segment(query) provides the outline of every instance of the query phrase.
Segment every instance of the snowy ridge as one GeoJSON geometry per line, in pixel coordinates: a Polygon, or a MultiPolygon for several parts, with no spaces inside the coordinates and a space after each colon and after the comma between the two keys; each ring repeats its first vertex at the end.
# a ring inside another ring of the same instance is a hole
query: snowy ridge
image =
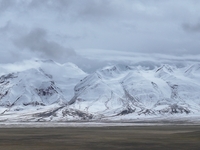
{"type": "Polygon", "coordinates": [[[70,104],[75,108],[81,110],[98,114],[102,114],[106,116],[112,117],[116,116],[130,114],[137,115],[149,115],[184,114],[195,113],[199,112],[199,98],[200,94],[198,92],[200,89],[199,80],[195,80],[189,76],[185,74],[185,68],[178,68],[168,65],[164,65],[156,69],[152,70],[141,69],[140,67],[136,68],[128,66],[120,68],[122,66],[113,66],[107,67],[96,72],[88,76],[79,83],[75,88],[75,95],[70,104]]]}
{"type": "Polygon", "coordinates": [[[0,79],[0,121],[58,121],[81,120],[97,120],[102,119],[115,120],[119,120],[123,119],[128,120],[139,118],[175,116],[173,115],[181,116],[196,115],[200,113],[200,82],[199,77],[200,69],[200,65],[196,64],[183,68],[179,68],[165,64],[154,69],[148,69],[140,66],[116,65],[104,67],[89,75],[72,63],[60,64],[51,60],[45,61],[38,60],[29,62],[32,66],[26,66],[24,70],[15,68],[14,71],[4,68],[0,79]]]}

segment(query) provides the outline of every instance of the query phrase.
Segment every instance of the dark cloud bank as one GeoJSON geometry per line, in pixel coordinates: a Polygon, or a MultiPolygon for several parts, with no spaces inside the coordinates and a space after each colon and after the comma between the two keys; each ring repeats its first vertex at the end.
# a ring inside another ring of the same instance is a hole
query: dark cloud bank
{"type": "Polygon", "coordinates": [[[26,35],[14,40],[14,44],[20,49],[27,50],[38,53],[40,55],[43,57],[47,57],[51,59],[54,59],[61,62],[64,62],[68,57],[76,55],[75,51],[73,49],[62,47],[64,46],[60,45],[54,41],[48,41],[46,38],[47,34],[45,30],[43,29],[37,28],[32,30],[26,35]]]}

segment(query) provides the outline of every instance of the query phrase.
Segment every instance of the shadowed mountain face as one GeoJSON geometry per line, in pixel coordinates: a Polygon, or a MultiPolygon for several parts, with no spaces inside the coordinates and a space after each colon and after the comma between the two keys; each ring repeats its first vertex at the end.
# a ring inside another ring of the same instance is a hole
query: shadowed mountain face
{"type": "Polygon", "coordinates": [[[168,65],[163,65],[154,69],[150,69],[134,66],[121,65],[107,66],[89,75],[84,72],[74,64],[69,63],[61,65],[53,61],[33,61],[35,67],[30,67],[25,70],[2,75],[0,78],[0,119],[3,121],[7,120],[14,121],[65,121],[70,120],[113,119],[128,119],[163,116],[163,117],[176,115],[178,117],[198,114],[200,110],[200,85],[199,64],[195,64],[184,68],[179,68],[168,65]]]}

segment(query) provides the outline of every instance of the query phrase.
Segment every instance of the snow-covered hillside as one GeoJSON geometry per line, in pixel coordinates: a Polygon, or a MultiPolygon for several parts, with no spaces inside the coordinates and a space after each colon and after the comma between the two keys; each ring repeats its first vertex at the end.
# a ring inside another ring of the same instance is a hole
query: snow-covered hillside
{"type": "Polygon", "coordinates": [[[197,74],[193,71],[189,74],[186,68],[178,68],[167,65],[164,65],[160,67],[153,70],[143,69],[141,67],[121,66],[113,66],[107,67],[92,74],[88,76],[79,83],[75,88],[75,97],[69,102],[77,109],[81,109],[81,110],[98,114],[103,114],[111,116],[120,115],[124,115],[130,113],[134,115],[141,115],[143,114],[148,115],[169,114],[169,115],[178,113],[182,114],[197,113],[200,109],[200,92],[200,84],[199,79],[197,74]],[[196,78],[192,77],[195,76],[196,78]]]}
{"type": "Polygon", "coordinates": [[[1,66],[0,89],[0,121],[56,121],[79,120],[94,120],[105,119],[112,120],[141,118],[156,117],[166,117],[177,115],[177,117],[195,115],[200,113],[200,64],[194,64],[190,66],[180,68],[170,65],[162,65],[153,69],[149,69],[144,67],[119,64],[118,65],[108,66],[98,70],[91,74],[86,73],[72,63],[60,64],[50,60],[46,61],[33,61],[27,62],[26,66],[20,68],[19,65],[5,68],[1,66]]]}

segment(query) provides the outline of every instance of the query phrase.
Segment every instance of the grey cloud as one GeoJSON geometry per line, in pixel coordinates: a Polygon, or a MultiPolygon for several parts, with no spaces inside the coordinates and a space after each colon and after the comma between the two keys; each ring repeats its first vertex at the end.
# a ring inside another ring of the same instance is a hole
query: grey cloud
{"type": "Polygon", "coordinates": [[[87,19],[91,19],[96,21],[103,18],[105,19],[106,18],[110,18],[110,16],[113,16],[116,12],[113,6],[113,3],[111,1],[105,0],[94,0],[92,1],[86,1],[82,2],[82,6],[84,7],[80,7],[80,8],[77,15],[78,17],[84,19],[82,20],[87,19]]]}
{"type": "Polygon", "coordinates": [[[0,28],[0,34],[3,34],[1,33],[6,34],[9,30],[11,25],[10,21],[7,21],[5,25],[1,27],[0,28]]]}
{"type": "Polygon", "coordinates": [[[15,5],[16,2],[12,0],[0,0],[0,12],[6,11],[7,9],[15,5]]]}
{"type": "Polygon", "coordinates": [[[117,12],[117,7],[118,7],[115,3],[115,2],[108,0],[80,0],[82,1],[68,0],[30,0],[32,1],[26,3],[26,7],[22,9],[31,10],[44,10],[48,12],[49,11],[54,11],[57,16],[58,17],[62,17],[65,19],[69,19],[69,18],[73,21],[90,21],[94,22],[98,21],[98,22],[103,19],[107,19],[111,17],[109,16],[115,16],[120,14],[116,14],[117,12]]]}
{"type": "Polygon", "coordinates": [[[37,10],[38,8],[43,9],[50,9],[62,11],[65,10],[72,4],[73,0],[55,0],[57,1],[53,0],[31,0],[31,1],[27,3],[27,7],[32,9],[36,9],[37,10]]]}
{"type": "Polygon", "coordinates": [[[185,31],[194,32],[200,32],[200,22],[196,23],[198,24],[194,24],[184,23],[182,26],[182,27],[185,31]]]}
{"type": "Polygon", "coordinates": [[[200,32],[200,24],[198,21],[200,17],[199,0],[168,0],[166,1],[154,0],[72,0],[0,0],[0,15],[2,10],[4,13],[0,18],[0,49],[11,49],[17,53],[26,52],[26,59],[34,53],[34,56],[39,56],[46,58],[50,58],[63,61],[70,56],[76,56],[74,50],[66,47],[72,47],[76,49],[77,55],[83,49],[100,49],[126,51],[145,53],[146,54],[157,53],[177,55],[188,54],[200,54],[199,49],[199,34],[190,34],[200,32]]]}
{"type": "Polygon", "coordinates": [[[45,58],[49,58],[57,60],[55,61],[63,62],[69,58],[71,56],[75,56],[76,54],[74,50],[70,48],[66,48],[59,44],[59,43],[52,41],[48,41],[47,38],[47,34],[46,30],[40,28],[36,28],[36,29],[31,30],[28,34],[18,39],[16,39],[14,40],[14,44],[20,49],[26,50],[30,50],[30,51],[39,53],[40,54],[45,58]]]}

